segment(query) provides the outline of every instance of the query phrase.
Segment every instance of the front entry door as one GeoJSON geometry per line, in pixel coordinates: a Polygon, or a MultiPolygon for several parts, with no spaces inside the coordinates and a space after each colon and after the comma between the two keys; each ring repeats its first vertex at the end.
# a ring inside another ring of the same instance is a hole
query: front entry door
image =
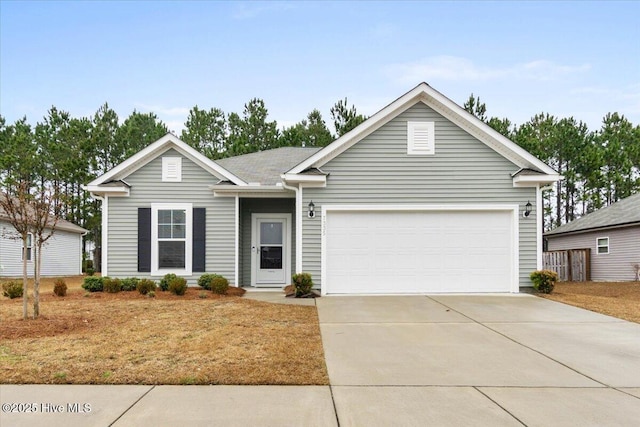
{"type": "Polygon", "coordinates": [[[281,215],[267,214],[262,215],[254,214],[254,233],[255,237],[252,248],[253,260],[252,262],[255,281],[254,286],[278,286],[285,285],[287,281],[290,269],[289,239],[290,237],[290,217],[285,217],[281,215]]]}

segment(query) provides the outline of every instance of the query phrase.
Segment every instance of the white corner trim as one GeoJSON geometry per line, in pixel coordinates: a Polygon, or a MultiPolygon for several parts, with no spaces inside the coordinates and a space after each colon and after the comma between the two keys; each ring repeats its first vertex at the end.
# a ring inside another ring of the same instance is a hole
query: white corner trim
{"type": "Polygon", "coordinates": [[[540,185],[537,185],[536,190],[536,270],[543,270],[543,220],[542,197],[542,191],[540,185]]]}
{"type": "Polygon", "coordinates": [[[108,230],[109,205],[108,200],[109,196],[105,194],[101,199],[102,201],[102,224],[101,253],[101,275],[104,277],[108,276],[108,246],[109,248],[108,235],[109,235],[108,230]]]}
{"type": "Polygon", "coordinates": [[[234,287],[240,287],[239,280],[239,247],[240,243],[239,236],[239,216],[240,210],[239,201],[239,197],[237,194],[235,197],[235,225],[234,223],[235,229],[235,264],[234,271],[235,269],[234,280],[234,287]]]}

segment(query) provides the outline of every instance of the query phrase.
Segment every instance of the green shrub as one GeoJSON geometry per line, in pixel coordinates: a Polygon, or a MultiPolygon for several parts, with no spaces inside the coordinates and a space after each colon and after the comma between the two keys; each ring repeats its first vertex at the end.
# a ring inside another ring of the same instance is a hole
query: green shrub
{"type": "Polygon", "coordinates": [[[122,279],[121,283],[121,287],[122,291],[132,291],[136,290],[137,285],[140,279],[133,277],[128,278],[122,279]]]}
{"type": "Polygon", "coordinates": [[[211,283],[214,278],[223,276],[216,274],[203,274],[198,280],[198,286],[199,286],[207,290],[211,290],[211,283]]]}
{"type": "Polygon", "coordinates": [[[91,268],[87,268],[86,271],[87,276],[93,276],[95,273],[95,269],[91,268]]]}
{"type": "Polygon", "coordinates": [[[82,285],[83,286],[81,287],[90,292],[102,292],[103,290],[103,278],[101,277],[88,276],[90,277],[85,277],[82,285]]]}
{"type": "Polygon", "coordinates": [[[149,294],[150,292],[154,292],[154,297],[155,295],[156,283],[153,281],[149,279],[140,279],[137,284],[136,288],[139,293],[143,295],[149,294]]]}
{"type": "Polygon", "coordinates": [[[169,287],[169,285],[172,280],[177,278],[176,274],[171,273],[167,273],[161,280],[160,279],[159,286],[162,291],[167,291],[169,287]]]}
{"type": "Polygon", "coordinates": [[[558,276],[556,272],[549,270],[538,270],[530,273],[530,278],[534,284],[534,288],[539,292],[547,294],[550,294],[553,290],[558,279],[558,276]]]}
{"type": "Polygon", "coordinates": [[[229,283],[227,279],[222,276],[216,275],[217,276],[213,278],[211,282],[211,288],[212,292],[217,294],[224,295],[227,293],[229,287],[229,283]]]}
{"type": "Polygon", "coordinates": [[[145,295],[149,298],[155,298],[156,296],[156,295],[155,291],[150,291],[145,295]]]}
{"type": "Polygon", "coordinates": [[[53,291],[56,296],[62,297],[66,296],[67,290],[68,289],[65,280],[61,278],[59,278],[54,281],[54,286],[53,291]]]}
{"type": "Polygon", "coordinates": [[[310,293],[313,286],[312,278],[310,273],[297,273],[292,276],[293,285],[296,293],[296,297],[306,295],[310,293]]]}
{"type": "Polygon", "coordinates": [[[121,291],[122,289],[121,280],[117,278],[104,277],[103,280],[103,289],[105,292],[112,293],[117,293],[121,291]]]}
{"type": "Polygon", "coordinates": [[[170,292],[176,295],[184,295],[187,289],[187,280],[181,277],[176,277],[169,282],[168,289],[170,292]]]}
{"type": "Polygon", "coordinates": [[[82,271],[86,273],[87,269],[93,269],[94,267],[94,265],[93,260],[84,260],[83,262],[82,271]]]}
{"type": "Polygon", "coordinates": [[[17,298],[23,296],[23,284],[18,281],[9,281],[2,284],[3,295],[11,299],[17,298]]]}

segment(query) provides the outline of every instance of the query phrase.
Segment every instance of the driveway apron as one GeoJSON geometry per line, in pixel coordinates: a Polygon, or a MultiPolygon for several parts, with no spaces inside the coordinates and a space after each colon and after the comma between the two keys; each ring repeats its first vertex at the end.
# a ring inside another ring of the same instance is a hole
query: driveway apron
{"type": "Polygon", "coordinates": [[[317,304],[325,355],[338,421],[341,426],[378,425],[604,425],[636,425],[640,415],[640,325],[528,295],[364,296],[331,296],[318,299],[317,304]]]}

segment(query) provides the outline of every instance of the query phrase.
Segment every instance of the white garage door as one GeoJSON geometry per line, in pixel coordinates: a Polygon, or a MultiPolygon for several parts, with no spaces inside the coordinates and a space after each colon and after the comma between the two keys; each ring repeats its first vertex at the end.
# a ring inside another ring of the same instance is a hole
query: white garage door
{"type": "Polygon", "coordinates": [[[515,252],[513,246],[512,211],[404,211],[400,212],[378,211],[328,211],[326,216],[325,241],[325,273],[323,286],[328,294],[382,294],[460,292],[508,292],[512,290],[515,252]]]}

